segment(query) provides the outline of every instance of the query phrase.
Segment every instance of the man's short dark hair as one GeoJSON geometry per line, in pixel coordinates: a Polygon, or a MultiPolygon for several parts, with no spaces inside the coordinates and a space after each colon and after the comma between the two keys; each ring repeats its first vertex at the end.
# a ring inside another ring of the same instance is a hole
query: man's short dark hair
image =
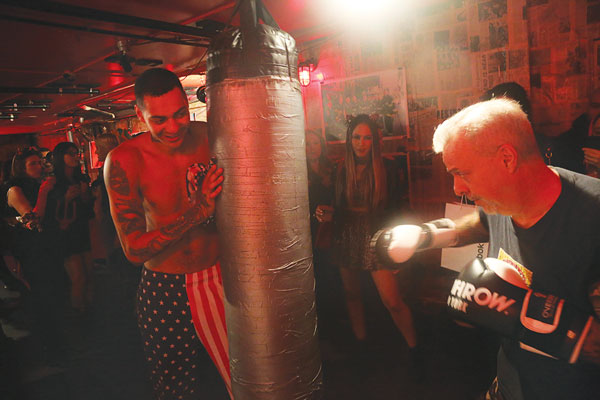
{"type": "Polygon", "coordinates": [[[172,72],[166,69],[160,68],[152,68],[145,71],[137,78],[134,90],[136,99],[136,103],[139,108],[143,108],[144,104],[143,101],[145,96],[151,96],[155,97],[160,96],[170,91],[175,88],[179,88],[185,96],[184,90],[178,77],[172,72]]]}

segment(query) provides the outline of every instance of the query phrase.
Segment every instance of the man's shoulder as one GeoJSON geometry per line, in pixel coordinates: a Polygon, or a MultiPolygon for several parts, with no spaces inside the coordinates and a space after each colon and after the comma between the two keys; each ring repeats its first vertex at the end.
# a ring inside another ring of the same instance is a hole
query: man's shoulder
{"type": "Polygon", "coordinates": [[[600,204],[600,179],[561,168],[553,167],[559,174],[564,188],[578,194],[583,194],[584,199],[600,204]]]}
{"type": "Polygon", "coordinates": [[[145,132],[140,134],[139,134],[128,140],[122,143],[114,149],[110,151],[108,158],[112,162],[118,161],[119,162],[135,162],[138,158],[140,154],[141,149],[146,145],[148,141],[149,133],[145,132]]]}

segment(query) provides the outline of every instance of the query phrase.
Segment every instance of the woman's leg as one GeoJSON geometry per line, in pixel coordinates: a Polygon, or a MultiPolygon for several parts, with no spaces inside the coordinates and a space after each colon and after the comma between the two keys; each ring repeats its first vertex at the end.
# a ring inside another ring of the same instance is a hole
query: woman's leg
{"type": "Polygon", "coordinates": [[[81,256],[85,273],[84,297],[85,299],[86,305],[91,305],[93,300],[94,294],[93,268],[94,264],[93,263],[91,251],[87,251],[83,253],[82,252],[81,256]]]}
{"type": "Polygon", "coordinates": [[[64,265],[71,283],[71,288],[70,292],[71,296],[71,306],[76,310],[81,312],[85,311],[85,301],[84,292],[86,283],[86,279],[82,254],[72,254],[65,258],[64,265]]]}
{"type": "Polygon", "coordinates": [[[366,340],[366,329],[364,307],[362,299],[360,281],[360,272],[344,268],[340,268],[341,277],[344,288],[346,303],[349,316],[353,332],[357,340],[366,340]]]}
{"type": "Polygon", "coordinates": [[[382,270],[371,271],[371,274],[383,303],[390,313],[395,324],[402,334],[410,348],[414,348],[417,344],[417,340],[411,311],[404,301],[401,295],[395,276],[392,271],[382,270]]]}

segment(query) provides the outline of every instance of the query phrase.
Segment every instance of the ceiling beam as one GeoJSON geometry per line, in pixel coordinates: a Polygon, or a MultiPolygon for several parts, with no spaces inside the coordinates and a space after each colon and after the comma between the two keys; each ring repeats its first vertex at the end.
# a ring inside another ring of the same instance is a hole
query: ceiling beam
{"type": "MultiPolygon", "coordinates": [[[[138,39],[156,42],[166,43],[208,48],[208,43],[199,43],[192,41],[182,39],[170,38],[159,38],[146,35],[142,35],[112,30],[108,30],[90,27],[91,26],[80,26],[62,23],[54,22],[22,17],[12,16],[0,14],[0,19],[1,19],[44,26],[74,30],[106,35],[126,37],[134,39],[138,39]]],[[[205,36],[203,39],[207,39],[205,36]]]]}
{"type": "Polygon", "coordinates": [[[143,28],[159,31],[182,34],[195,37],[205,38],[210,37],[204,30],[195,27],[166,22],[157,20],[110,12],[51,1],[29,0],[1,0],[0,3],[8,4],[17,8],[23,8],[35,11],[80,18],[97,21],[119,24],[132,27],[143,28]]]}
{"type": "Polygon", "coordinates": [[[97,95],[101,92],[97,89],[89,88],[57,87],[16,87],[0,86],[0,93],[6,93],[41,94],[82,94],[97,95]]]}

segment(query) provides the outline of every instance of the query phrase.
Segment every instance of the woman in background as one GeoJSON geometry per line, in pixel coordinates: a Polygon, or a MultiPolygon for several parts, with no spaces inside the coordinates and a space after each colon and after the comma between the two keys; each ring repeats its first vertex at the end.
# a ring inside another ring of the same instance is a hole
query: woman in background
{"type": "Polygon", "coordinates": [[[14,156],[12,164],[12,177],[7,184],[7,215],[15,220],[17,216],[21,223],[17,224],[11,232],[13,245],[11,250],[20,263],[23,277],[29,286],[30,292],[25,297],[26,312],[33,317],[33,332],[40,341],[47,363],[58,362],[63,356],[64,339],[59,329],[61,325],[63,284],[65,277],[56,249],[53,235],[42,222],[47,214],[49,193],[55,185],[55,178],[49,177],[42,180],[43,169],[41,155],[35,148],[20,151],[14,156]]]}
{"type": "MultiPolygon", "coordinates": [[[[390,205],[395,204],[392,198],[394,180],[386,177],[395,175],[386,172],[381,152],[379,131],[376,123],[365,114],[361,114],[351,120],[346,133],[346,151],[344,163],[338,168],[335,184],[333,221],[334,225],[333,261],[340,269],[352,330],[359,343],[364,342],[367,337],[364,306],[361,293],[360,274],[361,269],[369,271],[384,305],[390,313],[395,325],[402,334],[412,354],[416,351],[417,340],[411,312],[402,297],[393,272],[382,268],[376,261],[370,250],[370,239],[375,231],[382,228],[382,221],[389,220],[386,215],[390,205]]],[[[331,207],[317,206],[316,216],[319,221],[331,220],[332,211],[331,207]]]]}
{"type": "Polygon", "coordinates": [[[107,156],[110,151],[119,145],[118,141],[115,135],[106,133],[101,135],[96,138],[96,153],[100,167],[98,171],[98,178],[92,183],[91,188],[93,198],[94,224],[96,228],[100,243],[93,243],[100,247],[104,256],[106,265],[117,255],[115,253],[121,251],[116,231],[110,213],[110,209],[108,196],[104,180],[103,169],[103,165],[107,156]]]}
{"type": "Polygon", "coordinates": [[[306,131],[306,151],[309,189],[309,207],[311,218],[311,233],[314,246],[318,230],[319,224],[315,216],[316,207],[319,205],[331,205],[333,201],[333,190],[334,166],[327,156],[325,143],[321,135],[311,131],[306,131]]]}
{"type": "Polygon", "coordinates": [[[337,338],[335,331],[340,325],[338,321],[343,312],[343,306],[340,301],[341,287],[341,280],[337,269],[331,267],[330,257],[332,241],[332,222],[319,223],[316,217],[317,205],[330,210],[333,203],[333,183],[335,175],[334,165],[327,156],[325,141],[319,133],[311,131],[306,131],[306,147],[311,235],[313,250],[313,261],[316,286],[315,291],[317,311],[319,322],[319,338],[337,338]]]}
{"type": "Polygon", "coordinates": [[[59,251],[64,261],[64,266],[71,282],[70,298],[73,310],[77,315],[81,315],[85,312],[93,297],[91,270],[92,266],[89,221],[93,217],[92,204],[92,198],[89,186],[89,177],[81,172],[80,160],[78,147],[74,143],[68,142],[61,142],[53,150],[54,171],[56,178],[56,185],[51,194],[52,208],[49,218],[53,227],[53,231],[57,233],[59,251]]]}

